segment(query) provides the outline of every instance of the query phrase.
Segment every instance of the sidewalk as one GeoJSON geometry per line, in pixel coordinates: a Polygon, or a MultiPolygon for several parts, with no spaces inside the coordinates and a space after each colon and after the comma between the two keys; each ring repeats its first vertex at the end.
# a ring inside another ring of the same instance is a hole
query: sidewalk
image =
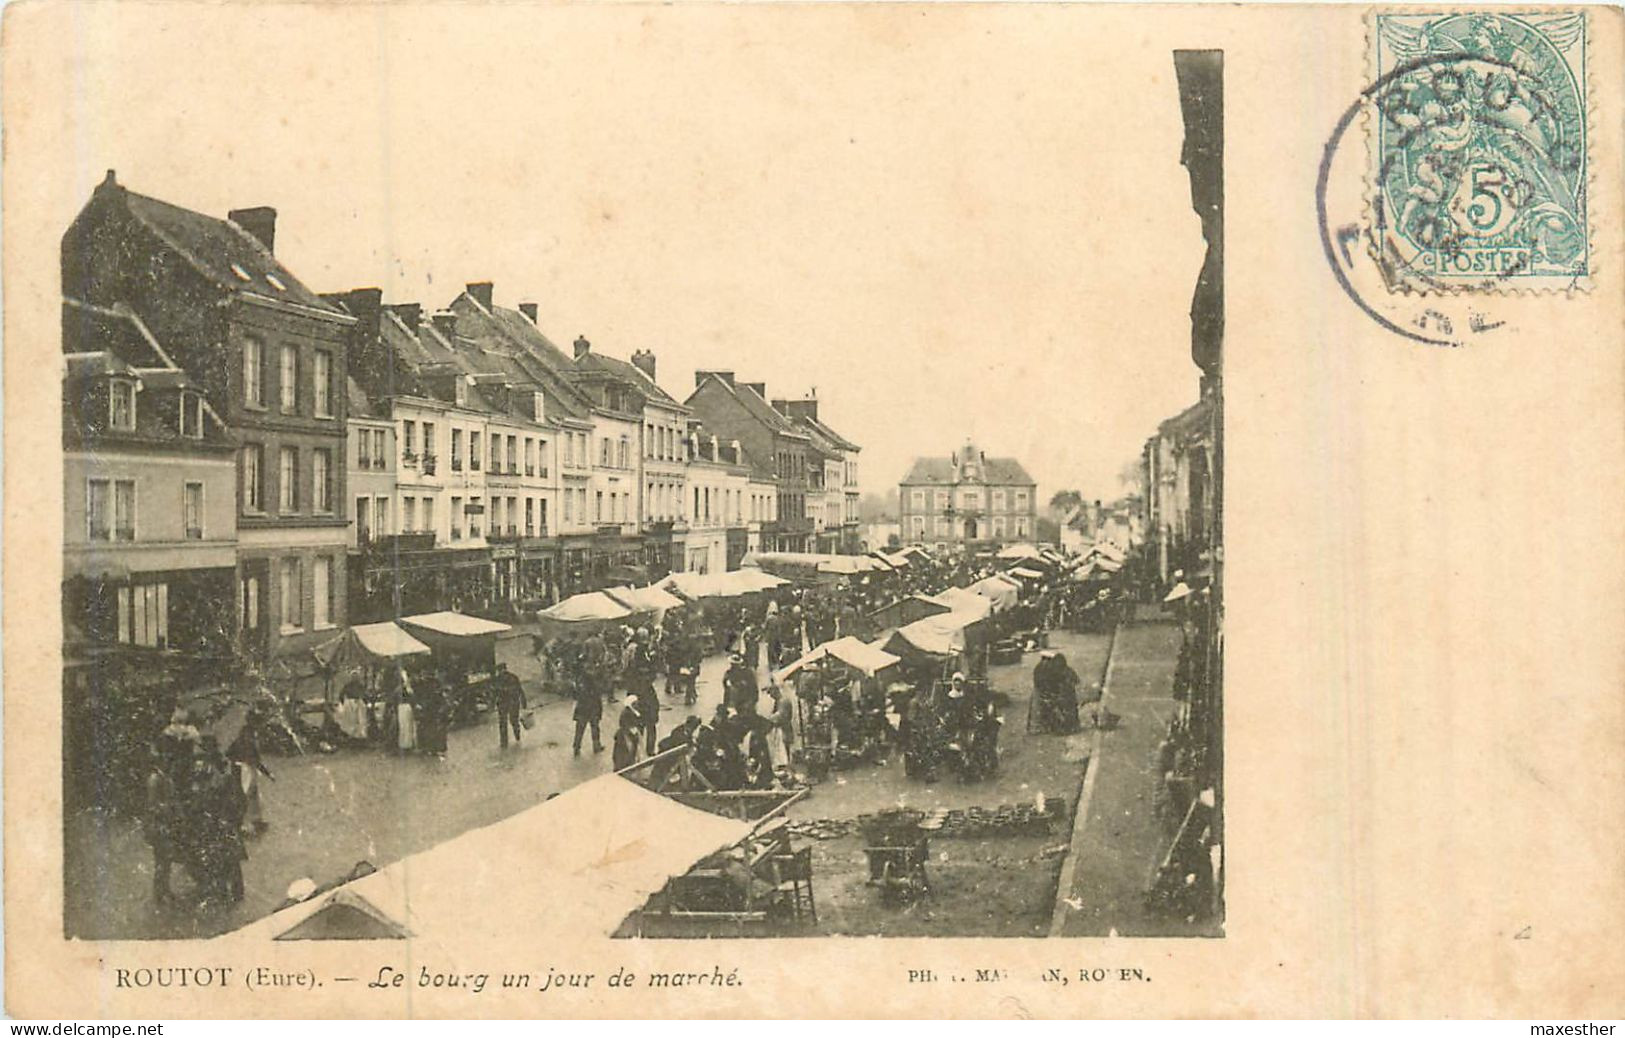
{"type": "Polygon", "coordinates": [[[1084,784],[1087,811],[1079,810],[1050,936],[1169,936],[1217,935],[1216,923],[1194,925],[1145,912],[1141,897],[1172,836],[1172,827],[1156,817],[1153,806],[1158,781],[1156,752],[1177,704],[1170,696],[1180,641],[1178,625],[1161,620],[1120,625],[1108,670],[1106,705],[1122,718],[1117,729],[1096,733],[1097,745],[1084,784]]]}

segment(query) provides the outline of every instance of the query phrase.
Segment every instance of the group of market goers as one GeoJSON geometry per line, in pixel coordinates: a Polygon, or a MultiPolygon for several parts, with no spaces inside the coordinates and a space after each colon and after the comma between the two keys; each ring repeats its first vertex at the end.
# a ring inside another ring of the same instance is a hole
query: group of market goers
{"type": "Polygon", "coordinates": [[[178,708],[155,742],[144,791],[143,834],[153,856],[153,899],[161,905],[179,901],[171,882],[175,865],[191,878],[195,900],[204,903],[236,903],[244,898],[242,863],[247,857],[245,838],[259,835],[267,828],[258,787],[259,776],[273,777],[260,758],[253,710],[224,750],[216,733],[203,731],[190,709],[178,708]]]}
{"type": "MultiPolygon", "coordinates": [[[[344,686],[327,722],[336,734],[351,743],[379,744],[398,753],[417,752],[444,758],[448,750],[448,733],[454,723],[469,716],[473,704],[467,670],[454,658],[430,668],[384,667],[378,677],[383,688],[375,693],[357,674],[344,686]]],[[[525,709],[525,696],[517,678],[502,664],[497,664],[489,682],[502,729],[501,745],[507,747],[510,727],[518,741],[525,709]]]]}

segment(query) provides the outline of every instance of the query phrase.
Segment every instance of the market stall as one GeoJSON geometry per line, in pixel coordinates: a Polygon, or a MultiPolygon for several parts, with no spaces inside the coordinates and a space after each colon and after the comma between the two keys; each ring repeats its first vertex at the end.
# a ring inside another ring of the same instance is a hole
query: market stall
{"type": "Polygon", "coordinates": [[[496,668],[495,651],[497,636],[510,630],[510,625],[462,613],[444,611],[401,618],[400,624],[410,634],[432,649],[439,690],[446,696],[450,721],[465,721],[476,711],[492,705],[494,698],[491,684],[496,668]]]}
{"type": "Polygon", "coordinates": [[[669,592],[653,586],[640,587],[621,586],[606,589],[601,592],[633,613],[649,617],[654,624],[660,624],[669,610],[682,608],[686,605],[685,601],[669,592]]]}
{"type": "Polygon", "coordinates": [[[1017,604],[1022,589],[1018,582],[1000,575],[985,577],[971,585],[966,589],[989,600],[997,610],[1005,610],[1017,604]]]}
{"type": "Polygon", "coordinates": [[[216,940],[277,940],[411,937],[415,952],[432,961],[456,961],[447,951],[470,940],[508,940],[517,925],[513,905],[546,905],[548,910],[524,917],[522,924],[528,936],[578,940],[587,935],[623,935],[652,896],[709,856],[738,845],[760,826],[683,805],[613,773],[588,780],[534,807],[318,893],[216,940]],[[469,898],[468,890],[499,885],[504,896],[469,898]]]}

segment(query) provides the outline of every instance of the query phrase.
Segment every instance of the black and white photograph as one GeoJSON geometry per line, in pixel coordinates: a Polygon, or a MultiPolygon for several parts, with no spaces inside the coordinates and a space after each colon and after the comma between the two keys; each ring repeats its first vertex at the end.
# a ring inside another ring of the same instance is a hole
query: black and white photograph
{"type": "Polygon", "coordinates": [[[861,110],[867,90],[768,101],[756,125],[727,125],[721,114],[760,83],[724,80],[684,112],[579,89],[557,96],[507,62],[417,87],[411,114],[311,92],[284,103],[352,105],[351,140],[303,136],[248,84],[220,146],[158,164],[110,151],[61,233],[64,934],[77,939],[198,940],[245,929],[271,940],[423,938],[543,903],[582,934],[668,938],[784,936],[1221,936],[1223,931],[1222,617],[1223,53],[1168,51],[1123,90],[1163,147],[1102,158],[1110,130],[1060,108],[1027,127],[900,94],[881,123],[861,110]],[[536,92],[534,126],[483,125],[477,95],[495,85],[536,92]],[[1124,235],[1179,234],[1181,263],[1148,270],[1124,235]],[[366,149],[389,146],[391,132],[414,136],[411,170],[366,149]],[[892,224],[889,191],[925,207],[913,226],[892,224]],[[503,897],[476,895],[503,874],[503,897]]]}

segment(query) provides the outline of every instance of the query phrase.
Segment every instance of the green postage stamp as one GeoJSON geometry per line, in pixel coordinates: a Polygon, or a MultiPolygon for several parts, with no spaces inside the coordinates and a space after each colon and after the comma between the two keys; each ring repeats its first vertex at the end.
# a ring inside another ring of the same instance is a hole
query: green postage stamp
{"type": "Polygon", "coordinates": [[[1375,13],[1370,38],[1376,80],[1371,90],[1370,153],[1373,166],[1370,187],[1374,240],[1390,289],[1416,291],[1498,291],[1512,289],[1566,289],[1585,285],[1591,257],[1588,216],[1586,14],[1556,9],[1532,13],[1481,11],[1375,13]]]}

